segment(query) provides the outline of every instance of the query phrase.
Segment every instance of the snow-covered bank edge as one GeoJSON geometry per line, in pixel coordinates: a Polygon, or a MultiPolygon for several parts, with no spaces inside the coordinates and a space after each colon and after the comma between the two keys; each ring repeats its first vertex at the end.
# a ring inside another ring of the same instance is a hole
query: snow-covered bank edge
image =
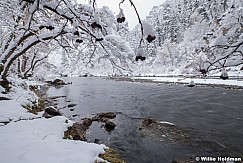
{"type": "Polygon", "coordinates": [[[30,163],[37,162],[35,163],[51,162],[55,163],[80,162],[91,163],[104,161],[102,159],[98,157],[98,155],[105,152],[106,146],[102,145],[80,141],[68,140],[63,139],[65,130],[74,123],[63,116],[59,116],[48,119],[41,117],[42,113],[35,115],[28,112],[21,105],[37,99],[38,98],[34,93],[29,90],[27,83],[16,79],[13,79],[12,83],[14,83],[13,92],[9,94],[4,94],[0,93],[0,97],[7,97],[12,100],[0,100],[0,133],[1,137],[0,142],[0,158],[1,162],[16,163],[30,163]]]}
{"type": "Polygon", "coordinates": [[[194,81],[195,85],[200,85],[213,86],[217,86],[221,87],[230,88],[243,89],[243,80],[241,79],[231,79],[225,80],[219,79],[201,78],[180,77],[179,77],[131,77],[131,80],[140,81],[145,81],[149,82],[149,81],[153,82],[164,83],[169,83],[184,84],[188,84],[192,81],[194,81]]]}

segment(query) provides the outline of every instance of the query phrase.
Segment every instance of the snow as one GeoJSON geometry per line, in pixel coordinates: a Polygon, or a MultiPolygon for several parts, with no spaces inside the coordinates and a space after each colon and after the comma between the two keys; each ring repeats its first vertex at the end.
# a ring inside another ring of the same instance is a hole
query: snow
{"type": "Polygon", "coordinates": [[[123,10],[120,8],[120,11],[118,15],[116,16],[119,18],[125,17],[123,10]]]}
{"type": "Polygon", "coordinates": [[[37,118],[40,116],[32,114],[28,112],[26,111],[28,110],[23,109],[21,105],[24,104],[28,104],[32,101],[35,101],[37,97],[32,93],[26,89],[26,87],[28,87],[25,82],[21,82],[19,79],[9,78],[9,82],[10,81],[15,84],[13,86],[13,91],[12,93],[8,95],[4,95],[0,94],[0,96],[6,97],[11,99],[13,100],[8,100],[0,101],[1,110],[0,113],[0,119],[8,119],[11,121],[17,121],[23,119],[30,119],[37,118]],[[25,87],[25,89],[23,88],[24,87],[25,87]]]}
{"type": "Polygon", "coordinates": [[[149,35],[154,36],[155,34],[155,30],[153,26],[147,22],[144,21],[142,22],[144,35],[147,36],[149,35]]]}
{"type": "Polygon", "coordinates": [[[145,54],[144,49],[142,48],[138,48],[136,55],[139,56],[143,56],[144,58],[145,54]]]}
{"type": "Polygon", "coordinates": [[[92,163],[96,160],[100,160],[98,157],[99,153],[104,152],[104,146],[102,145],[88,143],[80,141],[73,141],[63,140],[63,136],[64,132],[71,123],[65,123],[66,119],[65,117],[60,116],[49,119],[38,119],[26,121],[21,121],[17,123],[11,123],[7,125],[0,128],[1,141],[0,142],[0,154],[1,162],[16,163],[31,163],[35,162],[36,163],[51,162],[56,163],[79,162],[92,163]]]}
{"type": "MultiPolygon", "coordinates": [[[[1,85],[0,87],[0,92],[3,92],[4,90],[4,89],[1,85]]],[[[1,79],[1,75],[0,77],[1,79]]]]}
{"type": "MultiPolygon", "coordinates": [[[[238,86],[243,86],[243,81],[241,80],[231,80],[213,79],[207,79],[193,78],[194,83],[197,84],[203,84],[210,85],[208,84],[221,85],[238,86]]],[[[176,83],[187,84],[191,82],[191,78],[183,77],[133,77],[133,79],[137,79],[150,80],[158,82],[163,82],[176,83]]]]}
{"type": "Polygon", "coordinates": [[[16,78],[11,78],[10,80],[13,84],[13,92],[11,94],[5,95],[0,93],[0,96],[10,98],[13,100],[4,100],[0,101],[0,133],[1,137],[0,142],[0,162],[7,163],[41,163],[46,162],[59,163],[78,162],[93,163],[96,161],[104,161],[97,156],[101,153],[104,153],[105,146],[81,141],[67,140],[63,139],[65,130],[74,123],[73,122],[62,116],[55,117],[48,119],[41,117],[42,113],[35,115],[27,112],[21,105],[24,103],[28,103],[36,99],[36,97],[28,88],[28,84],[32,82],[23,82],[16,78]]]}
{"type": "Polygon", "coordinates": [[[0,117],[0,123],[6,123],[10,122],[10,119],[4,117],[0,117]]]}
{"type": "Polygon", "coordinates": [[[217,37],[214,43],[214,46],[227,46],[228,45],[227,40],[225,36],[220,35],[220,36],[217,37]]]}
{"type": "Polygon", "coordinates": [[[175,124],[170,122],[164,121],[159,121],[160,124],[166,124],[170,125],[175,126],[175,124]]]}
{"type": "Polygon", "coordinates": [[[101,19],[99,15],[97,13],[95,14],[94,15],[93,22],[97,22],[95,23],[99,24],[101,23],[101,19]]]}

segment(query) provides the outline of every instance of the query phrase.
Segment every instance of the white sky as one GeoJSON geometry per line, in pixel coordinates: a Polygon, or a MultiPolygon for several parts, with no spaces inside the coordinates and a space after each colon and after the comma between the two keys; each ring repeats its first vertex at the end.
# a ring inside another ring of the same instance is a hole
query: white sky
{"type": "MultiPolygon", "coordinates": [[[[149,13],[151,10],[153,6],[157,6],[163,3],[166,0],[133,0],[133,2],[135,5],[141,18],[141,19],[145,19],[145,18],[149,13]]],[[[128,21],[129,27],[129,28],[133,28],[137,23],[138,25],[138,20],[135,12],[133,8],[133,7],[130,6],[129,0],[125,0],[125,1],[121,6],[123,10],[127,21],[128,21]]],[[[119,12],[119,2],[122,0],[96,0],[98,7],[107,6],[113,11],[115,12],[115,14],[116,16],[119,12]]],[[[78,0],[81,1],[86,1],[84,0],[78,0]]]]}

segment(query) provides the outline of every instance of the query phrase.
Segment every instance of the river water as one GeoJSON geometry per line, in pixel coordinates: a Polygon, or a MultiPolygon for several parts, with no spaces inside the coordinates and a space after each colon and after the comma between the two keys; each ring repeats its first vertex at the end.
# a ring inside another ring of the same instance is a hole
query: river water
{"type": "Polygon", "coordinates": [[[66,106],[71,103],[77,104],[74,111],[67,107],[61,110],[66,116],[70,116],[75,122],[92,114],[103,112],[119,112],[116,121],[116,128],[112,132],[108,133],[101,129],[99,124],[92,125],[90,130],[87,134],[90,142],[96,139],[100,142],[112,147],[117,150],[122,158],[129,163],[169,163],[175,160],[195,161],[195,156],[210,156],[215,157],[219,156],[228,157],[243,157],[243,90],[233,90],[220,88],[198,87],[191,88],[181,85],[171,85],[151,83],[136,83],[110,80],[105,78],[63,78],[67,82],[72,82],[72,84],[57,88],[50,88],[48,91],[49,96],[67,96],[60,104],[60,107],[66,106]],[[190,139],[185,142],[178,142],[174,143],[170,142],[159,141],[148,136],[142,136],[138,129],[142,119],[147,117],[154,118],[160,121],[165,121],[173,123],[178,127],[189,135],[190,139]]]}

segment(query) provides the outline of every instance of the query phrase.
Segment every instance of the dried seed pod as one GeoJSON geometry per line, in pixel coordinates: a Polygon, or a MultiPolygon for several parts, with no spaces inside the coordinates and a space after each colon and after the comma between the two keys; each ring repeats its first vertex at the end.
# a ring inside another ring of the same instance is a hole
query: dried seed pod
{"type": "Polygon", "coordinates": [[[199,72],[203,73],[201,74],[206,74],[208,72],[204,69],[200,69],[199,72]]]}
{"type": "Polygon", "coordinates": [[[102,29],[102,26],[100,25],[101,23],[101,19],[98,13],[96,13],[95,12],[94,17],[92,21],[93,23],[91,25],[92,28],[97,28],[102,29]]]}
{"type": "Polygon", "coordinates": [[[122,17],[121,20],[123,22],[125,22],[126,18],[125,20],[125,17],[122,17]]]}
{"type": "Polygon", "coordinates": [[[118,17],[117,20],[118,23],[122,23],[125,22],[126,18],[125,20],[125,17],[118,17]]]}
{"type": "Polygon", "coordinates": [[[102,29],[102,26],[101,25],[96,23],[97,22],[93,22],[91,25],[92,28],[97,28],[102,29]]]}
{"type": "Polygon", "coordinates": [[[39,28],[40,30],[46,27],[43,25],[39,26],[39,28]]]}
{"type": "Polygon", "coordinates": [[[102,29],[102,26],[99,24],[97,24],[96,27],[100,29],[102,29]]]}
{"type": "Polygon", "coordinates": [[[230,77],[226,76],[222,76],[221,74],[220,78],[224,80],[228,79],[230,77]]]}
{"type": "Polygon", "coordinates": [[[137,62],[139,60],[141,56],[136,56],[135,59],[137,62]]]}
{"type": "Polygon", "coordinates": [[[145,57],[141,57],[141,59],[139,60],[143,61],[147,58],[145,57]]]}
{"type": "Polygon", "coordinates": [[[84,41],[80,39],[77,39],[76,42],[78,43],[82,43],[84,41]]]}
{"type": "Polygon", "coordinates": [[[154,36],[148,35],[147,38],[146,38],[149,43],[150,43],[154,40],[155,40],[156,37],[154,36]]]}
{"type": "Polygon", "coordinates": [[[104,39],[102,38],[96,38],[96,41],[102,41],[104,39]]]}
{"type": "Polygon", "coordinates": [[[140,56],[136,56],[135,59],[137,62],[140,58],[141,61],[143,61],[147,58],[146,57],[140,56]]]}
{"type": "Polygon", "coordinates": [[[223,68],[223,69],[220,76],[221,79],[225,80],[229,78],[227,71],[223,68]]]}
{"type": "Polygon", "coordinates": [[[47,29],[52,30],[55,28],[52,26],[46,26],[47,29]]]}
{"type": "Polygon", "coordinates": [[[122,9],[120,9],[120,11],[118,15],[117,16],[117,21],[118,23],[122,23],[125,22],[125,16],[122,9]]]}
{"type": "Polygon", "coordinates": [[[49,29],[52,30],[55,28],[53,26],[49,26],[49,29]]]}
{"type": "Polygon", "coordinates": [[[96,28],[97,27],[97,23],[95,22],[94,21],[91,25],[92,28],[96,28]]]}
{"type": "Polygon", "coordinates": [[[117,22],[120,23],[121,23],[121,18],[117,18],[117,22]]]}
{"type": "Polygon", "coordinates": [[[77,30],[76,32],[75,30],[74,35],[79,36],[79,32],[77,30]]]}

